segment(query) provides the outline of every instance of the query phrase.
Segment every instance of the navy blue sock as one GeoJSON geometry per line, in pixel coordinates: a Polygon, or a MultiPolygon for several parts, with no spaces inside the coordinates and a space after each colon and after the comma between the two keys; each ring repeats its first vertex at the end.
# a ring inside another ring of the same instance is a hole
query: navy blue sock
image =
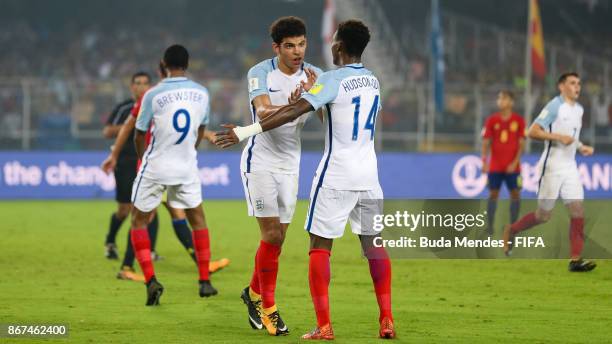
{"type": "Polygon", "coordinates": [[[157,213],[155,213],[155,215],[153,219],[149,225],[148,226],[148,230],[151,246],[151,251],[155,251],[156,242],[158,231],[159,226],[159,222],[157,213]]]}
{"type": "Polygon", "coordinates": [[[193,248],[193,244],[191,231],[186,220],[184,219],[178,219],[172,221],[172,223],[176,236],[183,246],[188,252],[192,257],[195,261],[195,253],[193,248]]]}
{"type": "Polygon", "coordinates": [[[109,230],[106,237],[106,244],[114,244],[116,241],[116,236],[124,220],[125,219],[120,219],[117,217],[115,213],[113,213],[111,217],[110,225],[109,226],[109,230]]]}
{"type": "Polygon", "coordinates": [[[135,258],[133,249],[131,241],[131,230],[128,231],[126,249],[123,261],[121,267],[122,268],[126,266],[132,268],[133,268],[134,260],[135,258]]]}

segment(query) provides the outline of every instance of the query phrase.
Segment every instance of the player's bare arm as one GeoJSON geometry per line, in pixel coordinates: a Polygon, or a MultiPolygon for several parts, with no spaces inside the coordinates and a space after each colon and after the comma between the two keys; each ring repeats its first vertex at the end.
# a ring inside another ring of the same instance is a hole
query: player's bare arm
{"type": "MultiPolygon", "coordinates": [[[[299,87],[297,87],[292,93],[288,100],[288,104],[292,104],[297,102],[300,98],[302,92],[305,92],[303,86],[299,87]]],[[[320,121],[323,122],[323,111],[324,110],[320,109],[315,112],[320,121]]]]}
{"type": "Polygon", "coordinates": [[[569,145],[574,142],[574,138],[568,135],[559,134],[555,133],[549,133],[544,130],[539,124],[535,123],[529,128],[528,137],[535,140],[548,141],[556,141],[561,143],[565,145],[569,145]]]}
{"type": "Polygon", "coordinates": [[[514,173],[520,162],[520,157],[522,156],[524,149],[525,143],[525,139],[520,137],[519,142],[519,147],[515,156],[512,161],[508,166],[507,170],[505,171],[508,173],[514,173]]]}
{"type": "Polygon", "coordinates": [[[481,154],[482,164],[482,170],[483,174],[488,172],[488,168],[487,161],[490,148],[491,139],[487,138],[483,138],[481,154]]]}
{"type": "Polygon", "coordinates": [[[137,130],[135,131],[134,142],[138,158],[142,159],[144,154],[146,139],[145,141],[146,131],[137,130]]]}
{"type": "Polygon", "coordinates": [[[286,123],[288,123],[296,119],[302,115],[309,112],[313,111],[314,109],[310,103],[304,99],[299,99],[296,103],[287,105],[282,107],[275,112],[266,119],[258,123],[261,125],[262,131],[267,131],[278,127],[286,123]]]}
{"type": "Polygon", "coordinates": [[[594,154],[594,147],[588,145],[582,144],[580,144],[578,148],[578,151],[581,155],[586,156],[590,156],[594,154]]]}
{"type": "Polygon", "coordinates": [[[108,174],[115,168],[119,154],[135,127],[135,117],[129,116],[127,120],[121,126],[116,138],[109,155],[104,161],[101,166],[103,171],[108,174]]]}
{"type": "Polygon", "coordinates": [[[307,101],[303,99],[299,99],[296,103],[283,106],[259,122],[246,127],[237,127],[233,125],[223,125],[228,131],[218,132],[215,144],[222,148],[226,148],[238,143],[243,140],[258,133],[276,128],[286,123],[288,123],[296,119],[300,116],[306,113],[314,110],[311,104],[307,101]]]}
{"type": "MultiPolygon", "coordinates": [[[[302,90],[299,86],[294,92],[292,92],[291,96],[288,100],[288,104],[293,104],[297,102],[300,98],[301,96],[302,90]]],[[[323,122],[323,109],[320,109],[315,112],[320,122],[323,122]]],[[[308,91],[303,91],[306,92],[308,91]]]]}
{"type": "Polygon", "coordinates": [[[117,136],[119,133],[122,126],[123,125],[106,125],[103,129],[103,136],[106,138],[112,138],[117,137],[117,136]]]}
{"type": "Polygon", "coordinates": [[[206,138],[206,131],[207,133],[206,126],[204,125],[202,125],[198,127],[198,134],[195,146],[196,150],[198,148],[203,138],[206,138]]]}
{"type": "Polygon", "coordinates": [[[256,115],[261,121],[273,113],[281,107],[279,106],[272,105],[270,97],[266,94],[255,97],[253,100],[252,104],[255,110],[256,115]]]}

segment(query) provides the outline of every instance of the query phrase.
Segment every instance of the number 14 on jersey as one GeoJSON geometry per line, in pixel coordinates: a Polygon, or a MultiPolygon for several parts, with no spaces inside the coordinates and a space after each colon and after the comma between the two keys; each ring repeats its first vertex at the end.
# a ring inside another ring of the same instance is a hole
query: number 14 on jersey
{"type": "MultiPolygon", "coordinates": [[[[370,139],[373,140],[375,131],[375,127],[376,119],[379,109],[378,102],[379,104],[379,97],[380,96],[376,95],[372,106],[370,110],[363,129],[370,131],[370,139]]],[[[352,104],[355,104],[354,119],[353,129],[352,134],[352,140],[356,141],[358,137],[359,127],[359,116],[360,110],[361,96],[357,96],[352,99],[352,104]]]]}

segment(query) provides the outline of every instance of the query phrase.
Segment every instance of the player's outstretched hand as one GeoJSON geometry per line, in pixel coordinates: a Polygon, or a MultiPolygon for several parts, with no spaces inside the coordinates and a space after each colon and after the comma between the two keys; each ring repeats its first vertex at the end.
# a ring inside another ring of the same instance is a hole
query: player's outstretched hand
{"type": "Polygon", "coordinates": [[[562,144],[567,145],[569,145],[573,143],[574,142],[574,138],[572,136],[566,135],[561,135],[559,136],[559,140],[562,144]]]}
{"type": "Polygon", "coordinates": [[[113,171],[117,163],[117,159],[115,158],[111,155],[109,155],[104,161],[101,165],[101,169],[108,175],[112,171],[113,171]]]}
{"type": "Polygon", "coordinates": [[[594,154],[594,148],[591,146],[586,145],[582,145],[579,149],[579,152],[584,156],[590,156],[594,154]]]}
{"type": "Polygon", "coordinates": [[[293,91],[288,99],[288,104],[293,104],[297,102],[300,98],[301,94],[301,88],[299,87],[295,87],[297,88],[293,91]]]}
{"type": "Polygon", "coordinates": [[[204,137],[207,140],[212,144],[215,144],[216,139],[217,135],[217,133],[213,131],[205,130],[204,137]]]}
{"type": "Polygon", "coordinates": [[[308,92],[316,82],[317,78],[316,72],[313,69],[309,68],[305,68],[304,70],[307,76],[307,80],[306,81],[302,81],[300,82],[301,86],[304,91],[304,92],[308,92]]]}
{"type": "Polygon", "coordinates": [[[221,126],[229,130],[217,132],[216,135],[215,145],[216,145],[222,148],[227,148],[240,142],[233,129],[237,126],[231,124],[224,124],[221,126]]]}

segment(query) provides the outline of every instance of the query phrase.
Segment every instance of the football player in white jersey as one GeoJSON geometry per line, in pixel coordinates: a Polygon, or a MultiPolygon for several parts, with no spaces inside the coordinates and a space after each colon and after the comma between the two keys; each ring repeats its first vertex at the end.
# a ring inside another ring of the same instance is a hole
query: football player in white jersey
{"type": "Polygon", "coordinates": [[[216,143],[222,147],[230,146],[247,138],[272,129],[300,118],[303,114],[325,107],[327,115],[325,119],[326,132],[325,151],[313,181],[310,204],[305,226],[310,235],[309,283],[317,320],[317,328],[301,338],[306,339],[334,339],[329,312],[328,288],[330,280],[330,257],[333,240],[342,236],[347,222],[350,220],[352,231],[359,235],[364,253],[367,257],[379,307],[379,336],[383,338],[395,338],[395,333],[391,308],[391,264],[385,248],[373,246],[374,239],[381,234],[375,231],[367,219],[376,214],[381,214],[383,194],[378,180],[377,163],[374,142],[376,117],[380,108],[380,85],[377,78],[361,64],[361,56],[370,38],[369,29],[360,20],[349,20],[339,24],[332,45],[333,62],[341,68],[321,74],[310,90],[294,103],[282,107],[263,120],[246,127],[225,126],[229,131],[218,133],[216,143]]]}
{"type": "MultiPolygon", "coordinates": [[[[108,174],[115,169],[119,155],[125,145],[128,144],[133,145],[133,139],[128,143],[130,137],[135,130],[135,122],[141,106],[142,95],[131,110],[131,114],[121,127],[113,145],[112,144],[110,153],[101,166],[102,170],[108,174]]],[[[187,223],[185,212],[183,209],[176,209],[169,206],[164,196],[162,202],[169,214],[172,222],[173,228],[177,238],[186,250],[197,266],[197,258],[193,246],[192,233],[187,223]]],[[[122,264],[119,272],[117,276],[118,279],[138,281],[144,281],[144,276],[135,272],[133,268],[134,255],[131,243],[131,234],[128,230],[128,243],[122,264]]],[[[226,257],[219,260],[211,260],[209,264],[209,271],[211,274],[220,270],[228,266],[230,261],[226,257]]],[[[158,66],[158,75],[161,79],[165,79],[167,72],[161,60],[158,66]]],[[[205,130],[204,136],[209,142],[214,143],[215,136],[213,131],[205,130]]],[[[138,159],[137,166],[134,171],[135,175],[142,161],[138,159]]],[[[152,252],[155,262],[159,256],[152,252]]],[[[147,145],[150,144],[150,137],[147,137],[147,145]]],[[[156,238],[150,238],[153,244],[156,238]]],[[[130,212],[132,208],[132,204],[130,203],[130,212]]],[[[130,200],[131,202],[131,190],[130,191],[130,200]]]]}
{"type": "Polygon", "coordinates": [[[513,224],[505,226],[503,235],[504,245],[504,251],[507,255],[511,253],[513,239],[517,233],[546,222],[550,219],[557,198],[561,197],[569,211],[570,219],[569,237],[571,246],[569,270],[574,272],[589,271],[596,267],[596,263],[581,258],[584,241],[584,212],[583,207],[584,193],[575,158],[576,150],[586,157],[594,154],[594,148],[578,141],[582,124],[583,108],[577,101],[580,94],[581,86],[579,75],[572,72],[562,74],[557,82],[560,94],[551,100],[536,119],[530,129],[528,135],[532,139],[545,141],[545,148],[539,163],[540,175],[538,190],[538,209],[526,215],[513,224]]]}
{"type": "Polygon", "coordinates": [[[132,198],[133,206],[131,239],[135,254],[145,277],[147,289],[147,305],[158,305],[164,287],[156,280],[150,254],[150,241],[145,228],[150,215],[161,202],[163,193],[167,190],[168,203],[172,208],[184,209],[193,231],[193,239],[199,273],[199,293],[201,297],[216,295],[218,291],[210,284],[209,275],[210,246],[208,230],[201,205],[202,199],[197,164],[197,148],[204,135],[205,127],[208,123],[210,102],[208,91],[205,87],[185,77],[185,73],[188,66],[189,54],[183,46],[171,45],[164,53],[163,61],[168,77],[145,93],[136,122],[136,134],[134,140],[138,155],[142,162],[133,186],[132,198]],[[151,125],[152,142],[145,150],[145,135],[151,125]]]}
{"type": "MultiPolygon", "coordinates": [[[[243,150],[241,161],[241,173],[249,215],[257,218],[261,234],[250,285],[242,291],[241,297],[247,307],[249,324],[255,329],[265,329],[272,335],[284,335],[288,333],[288,328],[280,316],[274,297],[276,285],[279,258],[287,230],[293,216],[297,200],[299,167],[301,151],[301,131],[308,116],[304,116],[265,133],[251,138],[243,150]]],[[[258,63],[249,70],[247,75],[250,107],[253,122],[262,121],[281,106],[287,104],[293,93],[299,95],[300,89],[308,90],[322,71],[303,61],[307,45],[305,24],[299,17],[280,17],[270,27],[272,46],[276,56],[258,63]]]]}

